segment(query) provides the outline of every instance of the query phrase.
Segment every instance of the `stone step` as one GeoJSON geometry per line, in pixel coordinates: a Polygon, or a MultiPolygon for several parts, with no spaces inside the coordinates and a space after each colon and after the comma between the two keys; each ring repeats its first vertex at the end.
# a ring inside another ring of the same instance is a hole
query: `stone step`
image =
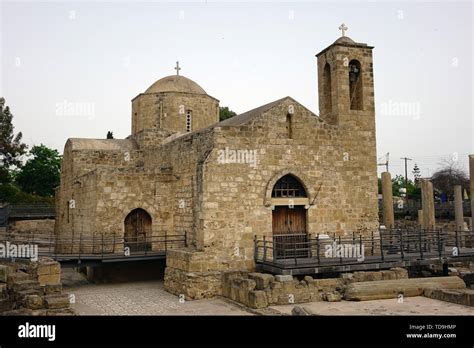
{"type": "Polygon", "coordinates": [[[27,280],[31,280],[32,279],[31,275],[28,274],[24,272],[19,271],[14,273],[8,274],[7,279],[7,287],[10,288],[14,285],[13,284],[19,281],[27,280]]]}
{"type": "Polygon", "coordinates": [[[48,295],[44,296],[44,300],[46,305],[46,308],[51,309],[62,309],[69,308],[70,303],[68,294],[55,294],[53,295],[48,295]]]}
{"type": "Polygon", "coordinates": [[[42,293],[40,289],[26,289],[28,290],[23,290],[12,294],[11,298],[12,300],[20,302],[23,301],[26,296],[35,295],[42,295],[42,293]]]}
{"type": "Polygon", "coordinates": [[[32,280],[21,280],[14,283],[13,283],[10,289],[14,292],[18,292],[28,290],[36,290],[40,291],[40,285],[38,281],[32,280]]]}

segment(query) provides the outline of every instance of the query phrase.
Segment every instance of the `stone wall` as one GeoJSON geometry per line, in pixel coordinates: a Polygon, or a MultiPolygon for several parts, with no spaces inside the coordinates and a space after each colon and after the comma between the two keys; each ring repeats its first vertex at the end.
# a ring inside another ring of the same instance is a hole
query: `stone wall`
{"type": "Polygon", "coordinates": [[[349,284],[363,282],[383,280],[405,279],[409,278],[406,269],[394,268],[390,270],[371,272],[358,272],[341,274],[339,278],[315,279],[310,276],[305,276],[303,280],[299,280],[290,275],[280,275],[274,276],[269,274],[259,273],[252,273],[237,271],[223,273],[223,284],[222,295],[233,300],[241,303],[251,308],[264,308],[271,305],[282,305],[321,301],[337,302],[341,300],[349,284]]]}
{"type": "Polygon", "coordinates": [[[60,264],[52,259],[45,258],[41,258],[37,261],[27,261],[19,260],[15,262],[2,261],[0,265],[0,315],[45,315],[49,316],[60,315],[70,315],[75,314],[70,307],[69,295],[62,293],[62,288],[60,278],[60,264]]]}
{"type": "Polygon", "coordinates": [[[16,234],[28,235],[41,233],[42,234],[52,234],[54,231],[55,219],[38,219],[36,220],[19,220],[13,221],[9,224],[8,228],[9,232],[16,234]]]}

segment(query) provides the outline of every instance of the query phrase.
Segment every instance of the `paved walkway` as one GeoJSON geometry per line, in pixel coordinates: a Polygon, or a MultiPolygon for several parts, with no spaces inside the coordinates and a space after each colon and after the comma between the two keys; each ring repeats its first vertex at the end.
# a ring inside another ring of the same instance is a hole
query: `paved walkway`
{"type": "Polygon", "coordinates": [[[217,297],[210,299],[180,302],[180,298],[167,292],[163,288],[163,281],[144,281],[140,282],[113,284],[91,284],[63,288],[66,293],[74,295],[75,302],[72,306],[78,315],[253,315],[242,308],[229,302],[222,298],[217,297]]]}

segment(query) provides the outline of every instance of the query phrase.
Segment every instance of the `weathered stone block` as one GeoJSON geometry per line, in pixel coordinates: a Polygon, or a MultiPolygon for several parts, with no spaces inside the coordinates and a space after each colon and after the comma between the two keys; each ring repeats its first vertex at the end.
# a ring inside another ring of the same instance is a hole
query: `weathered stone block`
{"type": "Polygon", "coordinates": [[[6,284],[0,284],[0,299],[5,298],[7,294],[6,295],[7,288],[6,284]]]}
{"type": "Polygon", "coordinates": [[[331,278],[329,279],[315,279],[313,283],[319,290],[326,291],[334,291],[337,289],[341,288],[343,284],[342,280],[339,278],[331,278]]]}
{"type": "Polygon", "coordinates": [[[39,290],[39,284],[37,281],[31,280],[20,280],[22,281],[17,281],[14,283],[13,284],[11,288],[13,292],[18,292],[28,290],[39,290]]]}
{"type": "Polygon", "coordinates": [[[40,309],[43,307],[44,303],[43,299],[38,295],[26,295],[23,302],[24,307],[31,309],[40,309]]]}
{"type": "Polygon", "coordinates": [[[59,273],[57,274],[48,274],[38,275],[38,281],[41,286],[52,285],[57,285],[61,283],[60,279],[60,275],[59,273]]]}
{"type": "Polygon", "coordinates": [[[10,288],[12,287],[15,282],[26,280],[30,280],[31,278],[32,277],[28,274],[24,272],[19,271],[19,272],[12,273],[7,276],[7,287],[10,288]]]}
{"type": "Polygon", "coordinates": [[[248,294],[248,303],[249,307],[254,308],[264,308],[268,306],[268,303],[265,291],[257,290],[255,291],[250,291],[248,294]]]}
{"type": "Polygon", "coordinates": [[[7,282],[7,278],[10,273],[12,273],[13,269],[11,267],[4,265],[0,265],[0,282],[6,283],[7,282]]]}
{"type": "Polygon", "coordinates": [[[249,273],[248,276],[249,278],[254,280],[256,284],[256,289],[259,290],[263,290],[269,287],[270,283],[270,282],[274,280],[274,276],[270,274],[258,273],[249,273]]]}
{"type": "Polygon", "coordinates": [[[384,270],[380,272],[383,280],[391,280],[396,279],[396,273],[393,271],[388,270],[384,270]]]}
{"type": "Polygon", "coordinates": [[[340,302],[341,300],[341,294],[337,292],[324,292],[322,296],[323,300],[330,302],[340,302]]]}
{"type": "Polygon", "coordinates": [[[68,308],[70,303],[69,301],[69,297],[67,294],[55,295],[48,295],[44,297],[45,304],[47,309],[59,309],[68,308]]]}
{"type": "Polygon", "coordinates": [[[312,311],[309,308],[301,306],[294,306],[291,312],[292,315],[295,316],[309,316],[313,315],[312,311]]]}
{"type": "Polygon", "coordinates": [[[62,292],[62,284],[48,284],[44,286],[44,294],[47,295],[53,294],[57,294],[62,292]]]}
{"type": "Polygon", "coordinates": [[[390,270],[394,272],[395,272],[396,278],[397,279],[408,279],[408,271],[406,269],[399,267],[395,267],[397,268],[391,268],[390,270]]]}
{"type": "Polygon", "coordinates": [[[275,278],[276,281],[279,282],[286,282],[293,281],[293,276],[289,275],[276,275],[275,278]]]}

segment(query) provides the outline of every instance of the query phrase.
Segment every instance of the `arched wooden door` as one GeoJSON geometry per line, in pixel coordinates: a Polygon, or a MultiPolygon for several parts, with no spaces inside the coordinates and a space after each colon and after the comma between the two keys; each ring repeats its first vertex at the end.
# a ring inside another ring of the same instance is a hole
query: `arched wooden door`
{"type": "Polygon", "coordinates": [[[274,251],[274,257],[279,258],[307,257],[308,253],[308,249],[307,224],[306,219],[307,213],[305,207],[300,205],[291,205],[291,198],[307,197],[306,192],[302,184],[293,175],[286,175],[279,180],[275,185],[272,192],[272,198],[288,198],[288,205],[284,205],[275,206],[272,213],[272,227],[274,251]]]}
{"type": "Polygon", "coordinates": [[[125,219],[125,232],[124,236],[125,246],[129,247],[131,251],[140,251],[151,250],[152,219],[150,215],[144,210],[139,208],[133,210],[129,213],[125,219]]]}

